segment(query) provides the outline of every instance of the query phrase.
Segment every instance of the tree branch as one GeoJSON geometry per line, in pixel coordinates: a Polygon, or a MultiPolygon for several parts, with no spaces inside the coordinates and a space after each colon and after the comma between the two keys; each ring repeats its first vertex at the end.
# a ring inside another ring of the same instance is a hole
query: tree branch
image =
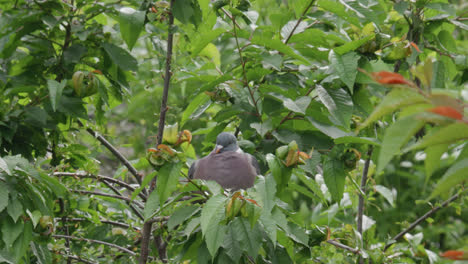
{"type": "MultiPolygon", "coordinates": [[[[128,205],[137,216],[142,220],[144,220],[144,216],[141,213],[137,208],[135,208],[130,199],[130,201],[126,201],[126,202],[128,205]]],[[[108,182],[106,181],[102,182],[107,186],[117,195],[122,195],[119,191],[118,189],[117,189],[108,182]]],[[[135,200],[134,202],[136,202],[135,200]]]]}
{"type": "Polygon", "coordinates": [[[445,207],[455,200],[459,198],[463,192],[459,192],[451,197],[447,200],[445,201],[439,206],[434,207],[425,214],[412,223],[409,227],[404,230],[391,239],[391,242],[390,242],[385,246],[384,251],[385,251],[393,244],[407,233],[411,231],[413,229],[423,221],[433,214],[435,213],[442,208],[445,207]]]}
{"type": "Polygon", "coordinates": [[[71,255],[67,253],[64,253],[56,251],[51,250],[54,254],[61,255],[66,258],[71,259],[87,264],[98,264],[97,262],[93,262],[89,260],[85,259],[82,258],[75,255],[71,255]]]}
{"type": "Polygon", "coordinates": [[[309,4],[304,10],[301,16],[298,20],[294,27],[286,39],[285,38],[284,44],[287,44],[290,39],[299,25],[302,21],[305,15],[311,7],[313,4],[315,0],[311,0],[309,4]]]}
{"type": "MultiPolygon", "coordinates": [[[[53,176],[60,177],[71,177],[86,178],[90,178],[95,179],[99,181],[105,181],[114,183],[126,188],[128,190],[132,192],[136,189],[129,184],[123,181],[106,176],[102,175],[97,175],[89,173],[83,172],[55,172],[54,171],[53,176]]],[[[140,199],[141,197],[144,202],[147,199],[146,195],[141,192],[139,193],[140,199]]]]}
{"type": "MultiPolygon", "coordinates": [[[[120,152],[109,142],[102,136],[97,132],[88,127],[86,129],[89,134],[90,134],[103,144],[119,161],[120,161],[126,166],[129,171],[134,177],[139,184],[141,185],[142,180],[142,176],[120,152]]],[[[84,127],[83,123],[79,120],[77,120],[78,124],[82,127],[84,127]]]]}
{"type": "Polygon", "coordinates": [[[97,196],[109,197],[126,201],[135,203],[138,207],[143,208],[145,207],[140,203],[134,200],[133,201],[129,198],[124,196],[110,194],[106,193],[90,191],[78,190],[70,190],[73,192],[82,194],[99,195],[97,196]]]}
{"type": "Polygon", "coordinates": [[[355,254],[360,254],[360,250],[358,248],[356,249],[350,247],[346,245],[340,243],[334,240],[327,240],[326,242],[339,248],[341,248],[351,252],[355,254]]]}
{"type": "MultiPolygon", "coordinates": [[[[362,194],[366,194],[366,186],[368,175],[368,173],[371,157],[373,150],[372,146],[370,146],[368,151],[367,154],[368,156],[365,162],[362,174],[361,182],[360,187],[361,192],[359,192],[358,210],[357,221],[357,229],[358,231],[361,235],[361,239],[362,241],[363,227],[364,203],[364,195],[362,194]]],[[[364,264],[364,259],[360,256],[359,262],[360,264],[364,264]]]]}
{"type": "MultiPolygon", "coordinates": [[[[163,94],[160,111],[159,121],[158,125],[157,144],[158,145],[162,144],[164,130],[165,120],[167,109],[168,109],[167,104],[169,90],[171,77],[171,66],[173,47],[173,31],[174,17],[172,12],[174,3],[175,0],[171,0],[169,8],[170,11],[168,15],[168,31],[167,48],[165,70],[164,83],[163,94]]],[[[147,261],[149,253],[149,244],[151,236],[152,222],[145,222],[143,226],[141,244],[141,248],[140,255],[138,263],[145,264],[147,261]]],[[[153,191],[156,186],[157,177],[154,177],[151,182],[149,190],[149,194],[153,191]]],[[[160,244],[158,250],[161,246],[160,244]]]]}
{"type": "Polygon", "coordinates": [[[134,256],[136,255],[136,253],[123,247],[119,246],[115,244],[110,243],[103,241],[85,238],[75,237],[76,236],[57,235],[52,235],[52,237],[56,238],[60,238],[67,239],[67,238],[72,240],[85,241],[92,243],[95,243],[104,245],[115,248],[119,250],[134,256]]]}
{"type": "MultiPolygon", "coordinates": [[[[132,228],[130,225],[120,222],[109,220],[100,219],[100,222],[103,223],[112,225],[120,227],[129,229],[130,228],[135,229],[133,230],[139,231],[140,229],[140,228],[132,226],[132,228]]],[[[55,221],[72,222],[81,222],[90,221],[89,219],[83,218],[55,218],[55,221]]]]}

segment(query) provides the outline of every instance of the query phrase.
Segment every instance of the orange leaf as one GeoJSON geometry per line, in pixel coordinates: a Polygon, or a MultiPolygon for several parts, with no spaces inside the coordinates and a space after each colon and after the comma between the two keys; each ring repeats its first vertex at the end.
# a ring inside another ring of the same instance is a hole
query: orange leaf
{"type": "Polygon", "coordinates": [[[428,110],[429,112],[436,113],[436,114],[444,116],[458,120],[460,120],[463,118],[463,114],[458,111],[455,109],[449,106],[438,106],[428,110]]]}
{"type": "Polygon", "coordinates": [[[385,71],[382,71],[373,73],[372,74],[373,79],[378,82],[381,84],[404,84],[411,85],[411,82],[405,80],[403,76],[397,73],[385,71]]]}
{"type": "Polygon", "coordinates": [[[468,258],[467,253],[466,255],[464,251],[454,250],[449,250],[440,254],[440,256],[448,259],[457,260],[467,260],[468,258]]]}
{"type": "Polygon", "coordinates": [[[97,69],[96,69],[91,72],[102,75],[103,74],[102,71],[101,71],[97,69]]]}
{"type": "Polygon", "coordinates": [[[414,47],[418,52],[422,52],[421,51],[417,45],[413,42],[410,42],[410,45],[414,47]]]}

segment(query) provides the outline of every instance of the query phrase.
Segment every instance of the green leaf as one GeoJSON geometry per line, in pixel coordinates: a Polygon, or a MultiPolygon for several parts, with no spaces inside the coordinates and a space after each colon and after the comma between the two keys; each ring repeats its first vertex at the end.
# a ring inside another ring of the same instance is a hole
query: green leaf
{"type": "Polygon", "coordinates": [[[23,232],[24,224],[22,220],[15,223],[10,217],[3,217],[2,221],[0,222],[1,224],[2,238],[7,248],[10,248],[21,233],[23,232]]]}
{"type": "Polygon", "coordinates": [[[336,54],[338,55],[342,55],[351,51],[353,51],[357,49],[364,44],[370,40],[374,39],[375,38],[375,34],[371,34],[361,39],[355,40],[347,43],[343,45],[333,49],[336,54]]]}
{"type": "Polygon", "coordinates": [[[260,123],[251,123],[249,127],[254,128],[261,137],[264,137],[266,133],[267,133],[273,129],[273,125],[271,119],[269,119],[264,122],[260,123]]]}
{"type": "Polygon", "coordinates": [[[102,45],[104,49],[107,53],[113,62],[123,70],[137,71],[138,69],[138,63],[136,59],[129,53],[124,49],[120,47],[114,45],[110,43],[103,43],[102,45]]]}
{"type": "Polygon", "coordinates": [[[41,244],[33,242],[30,243],[30,244],[32,251],[36,257],[39,264],[48,264],[53,262],[51,254],[48,248],[47,244],[41,244]]]}
{"type": "Polygon", "coordinates": [[[391,113],[399,109],[410,105],[419,104],[427,102],[427,99],[416,91],[417,90],[406,88],[393,88],[383,99],[380,104],[376,107],[372,113],[359,127],[359,130],[367,126],[378,119],[384,115],[391,113]]]}
{"type": "Polygon", "coordinates": [[[217,28],[209,31],[204,31],[199,34],[196,35],[194,40],[191,45],[192,49],[192,57],[194,57],[198,55],[207,45],[217,38],[226,31],[225,29],[221,28],[217,28]]]}
{"type": "Polygon", "coordinates": [[[18,262],[14,260],[13,256],[11,256],[5,249],[1,249],[3,250],[0,250],[0,263],[6,262],[6,263],[11,264],[15,264],[18,262]]]}
{"type": "Polygon", "coordinates": [[[334,139],[344,137],[350,135],[350,133],[348,133],[342,130],[335,125],[331,125],[323,123],[320,122],[311,117],[307,117],[307,120],[316,128],[321,132],[327,136],[334,139]]]}
{"type": "Polygon", "coordinates": [[[316,183],[314,179],[310,178],[303,173],[295,173],[295,174],[302,183],[309,189],[320,199],[322,203],[327,204],[327,203],[326,199],[321,190],[319,185],[316,183]]]}
{"type": "Polygon", "coordinates": [[[8,213],[14,221],[16,223],[20,215],[21,216],[23,213],[23,207],[19,200],[17,199],[12,199],[8,205],[7,210],[8,213]]]}
{"type": "Polygon", "coordinates": [[[185,109],[182,115],[182,119],[180,123],[181,125],[179,126],[183,127],[186,122],[190,119],[192,119],[192,115],[196,112],[199,112],[198,117],[202,113],[211,105],[211,101],[209,96],[204,93],[199,93],[196,97],[192,99],[188,106],[185,109]]]}
{"type": "Polygon", "coordinates": [[[56,107],[61,98],[64,87],[65,89],[66,84],[66,80],[62,80],[62,82],[60,83],[54,80],[47,80],[48,87],[50,100],[51,101],[51,105],[54,112],[56,111],[56,107]]]}
{"type": "Polygon", "coordinates": [[[425,161],[426,181],[427,184],[429,180],[435,170],[439,167],[442,155],[448,150],[449,144],[438,144],[440,145],[431,146],[427,147],[425,151],[426,155],[425,161]]]}
{"type": "Polygon", "coordinates": [[[375,187],[376,191],[382,195],[389,203],[392,207],[395,207],[395,201],[394,203],[395,198],[391,190],[389,189],[384,186],[380,185],[376,185],[375,187]]]}
{"type": "Polygon", "coordinates": [[[176,226],[181,224],[192,216],[200,210],[200,207],[195,205],[190,205],[188,206],[184,206],[179,208],[175,211],[174,212],[169,219],[167,224],[169,231],[175,228],[176,226]]]}
{"type": "Polygon", "coordinates": [[[145,11],[138,11],[130,7],[123,7],[119,9],[119,14],[120,32],[122,37],[127,45],[128,49],[131,50],[136,42],[144,25],[145,17],[145,11]]]}
{"type": "Polygon", "coordinates": [[[335,144],[364,144],[380,146],[380,142],[377,139],[373,138],[365,137],[349,136],[345,136],[343,137],[335,138],[334,140],[335,144]]]}
{"type": "Polygon", "coordinates": [[[335,120],[337,120],[343,127],[348,128],[350,123],[351,118],[353,111],[353,105],[351,96],[343,89],[333,89],[327,90],[320,85],[317,85],[316,88],[317,93],[320,99],[335,120]]]}
{"type": "Polygon", "coordinates": [[[198,3],[198,1],[192,0],[186,0],[182,1],[175,1],[172,8],[172,11],[175,18],[184,24],[191,23],[197,26],[201,23],[202,16],[202,12],[198,3]]]}
{"type": "Polygon", "coordinates": [[[210,198],[206,203],[202,210],[201,217],[201,226],[202,232],[205,237],[207,247],[212,257],[214,257],[219,247],[222,243],[226,232],[226,226],[220,225],[220,221],[224,219],[225,211],[225,205],[227,198],[223,195],[219,194],[210,198]]]}
{"type": "Polygon", "coordinates": [[[288,168],[284,166],[278,158],[274,155],[270,153],[266,155],[266,160],[271,173],[273,176],[276,182],[277,186],[277,191],[280,192],[286,187],[288,183],[291,176],[292,172],[291,168],[288,168]]]}
{"type": "Polygon", "coordinates": [[[167,199],[172,193],[176,189],[179,178],[182,165],[182,161],[177,163],[166,163],[159,169],[158,174],[158,183],[156,187],[158,193],[160,198],[160,205],[164,204],[167,199]]]}
{"type": "Polygon", "coordinates": [[[263,177],[259,177],[257,184],[255,184],[255,189],[259,199],[260,204],[264,212],[266,212],[270,213],[273,208],[275,204],[276,183],[272,175],[268,174],[267,176],[263,177]]]}
{"type": "Polygon", "coordinates": [[[132,193],[131,198],[133,201],[139,193],[145,188],[146,188],[151,181],[158,173],[159,172],[155,171],[151,173],[150,174],[145,176],[142,181],[141,185],[132,193]]]}
{"type": "Polygon", "coordinates": [[[240,244],[242,249],[247,252],[249,256],[253,257],[255,259],[259,252],[260,246],[261,246],[262,236],[261,232],[260,232],[258,224],[255,224],[252,228],[248,220],[249,219],[237,217],[231,224],[234,231],[239,237],[240,244]]]}
{"type": "Polygon", "coordinates": [[[0,169],[6,173],[6,174],[10,176],[12,175],[10,170],[7,164],[2,158],[1,156],[0,158],[0,169]]]}
{"type": "Polygon", "coordinates": [[[401,148],[423,127],[425,122],[422,120],[418,119],[415,115],[411,115],[398,120],[386,129],[379,154],[377,166],[377,173],[381,172],[390,161],[393,157],[399,153],[401,148]]]}
{"type": "Polygon", "coordinates": [[[458,184],[468,179],[468,172],[467,174],[468,166],[468,158],[463,159],[457,162],[448,169],[437,184],[430,197],[430,199],[440,194],[449,192],[450,190],[458,184]]]}
{"type": "Polygon", "coordinates": [[[30,248],[30,243],[33,237],[32,232],[33,232],[32,223],[30,222],[25,222],[24,228],[22,233],[18,238],[13,245],[13,247],[15,254],[17,260],[20,260],[26,253],[30,248]]]}
{"type": "Polygon", "coordinates": [[[468,139],[468,124],[464,123],[457,122],[441,128],[434,133],[425,136],[422,140],[405,150],[406,151],[421,149],[429,146],[433,146],[439,144],[445,144],[456,143],[461,142],[468,139]]]}
{"type": "Polygon", "coordinates": [[[255,36],[252,40],[251,39],[252,44],[262,46],[268,49],[276,50],[297,60],[301,61],[306,64],[309,65],[309,61],[297,53],[290,47],[279,40],[277,39],[273,39],[262,37],[255,36]]]}
{"type": "Polygon", "coordinates": [[[240,246],[241,241],[240,240],[239,233],[235,230],[234,230],[232,222],[231,222],[228,227],[227,233],[225,237],[222,245],[226,252],[226,253],[231,259],[234,263],[239,263],[239,260],[242,254],[242,250],[240,246]]]}
{"type": "Polygon", "coordinates": [[[31,213],[28,209],[26,211],[32,222],[34,228],[36,227],[39,222],[40,219],[42,215],[40,211],[36,210],[31,213]]]}
{"type": "Polygon", "coordinates": [[[158,210],[160,206],[159,197],[157,190],[156,189],[152,191],[147,200],[145,206],[143,214],[145,221],[149,218],[158,210]]]}
{"type": "Polygon", "coordinates": [[[323,175],[325,183],[331,195],[332,199],[336,202],[340,202],[343,196],[346,176],[346,173],[344,169],[344,165],[342,161],[334,159],[328,156],[326,156],[323,163],[323,175]]]}
{"type": "Polygon", "coordinates": [[[456,20],[450,20],[451,23],[456,26],[462,28],[460,29],[468,30],[468,24],[466,24],[462,22],[460,22],[456,20]]]}
{"type": "Polygon", "coordinates": [[[339,3],[339,2],[328,0],[319,0],[317,3],[319,7],[323,8],[323,9],[332,13],[333,13],[347,22],[352,24],[355,26],[360,27],[360,24],[358,19],[354,14],[350,15],[347,11],[346,13],[345,5],[339,3]]]}
{"type": "Polygon", "coordinates": [[[358,62],[359,58],[360,58],[358,54],[354,52],[350,52],[343,55],[338,55],[340,54],[333,52],[335,51],[330,51],[329,58],[330,63],[333,68],[336,72],[340,78],[347,86],[351,92],[353,92],[353,88],[357,74],[357,70],[358,62]]]}
{"type": "Polygon", "coordinates": [[[7,206],[9,201],[8,196],[9,192],[8,187],[3,181],[0,181],[0,212],[2,212],[7,206]]]}
{"type": "Polygon", "coordinates": [[[287,98],[283,101],[283,105],[289,110],[298,113],[305,114],[306,111],[311,101],[311,97],[307,96],[303,96],[301,97],[300,97],[294,101],[292,99],[288,98],[287,98]]]}

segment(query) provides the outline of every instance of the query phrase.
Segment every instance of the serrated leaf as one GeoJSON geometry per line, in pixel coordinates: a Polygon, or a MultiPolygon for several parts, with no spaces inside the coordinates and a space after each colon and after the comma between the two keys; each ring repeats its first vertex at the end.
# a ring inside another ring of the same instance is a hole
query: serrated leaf
{"type": "Polygon", "coordinates": [[[30,245],[33,253],[36,257],[39,264],[47,264],[52,263],[52,257],[47,245],[48,244],[41,244],[33,242],[31,242],[30,245]]]}
{"type": "Polygon", "coordinates": [[[450,191],[450,189],[454,187],[458,184],[468,179],[468,175],[467,171],[468,169],[468,158],[463,159],[457,162],[448,169],[437,184],[430,197],[431,198],[443,193],[450,191]]]}
{"type": "Polygon", "coordinates": [[[266,155],[266,160],[271,173],[275,179],[277,188],[277,192],[280,192],[286,187],[289,180],[291,176],[292,171],[291,168],[289,168],[285,167],[277,157],[270,153],[266,155]]]}
{"type": "Polygon", "coordinates": [[[239,218],[239,217],[234,219],[234,220],[231,224],[234,230],[239,237],[240,244],[242,249],[247,252],[249,256],[253,257],[255,259],[258,254],[261,245],[262,235],[258,227],[258,223],[251,227],[250,223],[249,223],[248,219],[244,218],[239,218]]]}
{"type": "Polygon", "coordinates": [[[145,17],[146,15],[144,11],[139,11],[134,9],[130,7],[122,7],[119,11],[119,17],[120,29],[121,35],[127,45],[128,49],[131,50],[136,42],[144,25],[145,17]]]}
{"type": "Polygon", "coordinates": [[[218,194],[220,195],[213,196],[208,200],[202,210],[201,217],[201,226],[202,232],[205,237],[205,241],[208,249],[212,257],[214,257],[219,247],[222,243],[226,232],[226,226],[220,224],[221,220],[223,220],[225,215],[225,204],[227,199],[224,195],[218,194]]]}
{"type": "Polygon", "coordinates": [[[270,173],[266,176],[258,179],[258,181],[255,185],[256,194],[259,196],[260,201],[259,201],[262,208],[264,212],[266,212],[270,213],[273,208],[275,204],[276,183],[272,175],[270,173]]]}
{"type": "Polygon", "coordinates": [[[159,169],[158,174],[158,179],[156,188],[160,198],[160,203],[161,205],[165,203],[167,199],[177,187],[177,183],[179,182],[179,178],[182,165],[182,161],[177,163],[166,163],[159,169]]]}
{"type": "Polygon", "coordinates": [[[301,182],[306,185],[308,189],[312,191],[314,195],[315,195],[320,199],[322,203],[327,204],[327,203],[326,199],[321,190],[319,185],[316,183],[314,179],[310,178],[302,173],[297,173],[295,174],[301,182]]]}
{"type": "Polygon", "coordinates": [[[349,12],[350,13],[347,12],[344,5],[340,4],[337,2],[329,0],[319,0],[317,3],[319,7],[320,7],[334,14],[343,19],[347,22],[352,24],[358,27],[360,27],[359,19],[353,14],[349,12]]]}
{"type": "Polygon", "coordinates": [[[139,193],[145,188],[146,188],[151,181],[157,174],[157,172],[155,171],[151,173],[150,174],[145,176],[142,181],[141,185],[133,192],[131,196],[131,200],[134,200],[139,193]]]}
{"type": "Polygon", "coordinates": [[[23,207],[19,200],[17,199],[12,199],[8,205],[7,207],[7,211],[8,213],[14,221],[16,223],[20,215],[21,216],[23,213],[23,207]]]}
{"type": "Polygon", "coordinates": [[[426,155],[425,161],[426,180],[426,184],[427,183],[435,170],[439,167],[442,155],[448,150],[449,144],[438,144],[440,145],[431,146],[427,147],[425,151],[426,155]]]}
{"type": "Polygon", "coordinates": [[[371,34],[361,39],[355,40],[347,43],[343,45],[333,49],[336,54],[341,55],[342,55],[351,51],[353,51],[357,49],[364,44],[369,41],[375,38],[375,34],[371,34]]]}
{"type": "Polygon", "coordinates": [[[137,71],[138,69],[138,63],[136,59],[129,53],[124,49],[110,43],[103,43],[102,45],[104,49],[108,54],[112,61],[123,70],[137,71]]]}
{"type": "Polygon", "coordinates": [[[273,129],[273,125],[271,119],[269,119],[264,122],[260,123],[251,123],[249,127],[254,128],[261,137],[264,137],[266,133],[267,133],[273,129]]]}
{"type": "Polygon", "coordinates": [[[331,195],[332,199],[336,202],[340,202],[343,196],[346,176],[346,173],[344,169],[344,165],[342,161],[334,159],[328,156],[324,158],[323,167],[323,177],[326,185],[331,195]]]}
{"type": "Polygon", "coordinates": [[[358,54],[354,52],[351,52],[341,55],[331,50],[329,56],[330,63],[333,68],[336,72],[340,78],[347,86],[351,92],[353,92],[353,88],[357,74],[358,61],[360,58],[358,54]]]}
{"type": "Polygon", "coordinates": [[[425,122],[422,120],[416,119],[418,118],[414,115],[402,118],[398,120],[385,130],[385,132],[380,151],[377,166],[377,173],[381,172],[390,161],[393,157],[399,153],[401,148],[423,127],[425,122]]]}
{"type": "Polygon", "coordinates": [[[320,85],[317,85],[316,88],[317,93],[320,99],[332,116],[334,118],[340,123],[343,127],[348,128],[349,126],[353,111],[353,105],[351,96],[343,89],[333,89],[327,90],[320,85]]]}
{"type": "Polygon", "coordinates": [[[394,200],[395,198],[393,195],[392,191],[386,187],[381,185],[376,185],[375,187],[376,191],[382,195],[389,203],[392,207],[396,207],[395,206],[394,200]]]}
{"type": "Polygon", "coordinates": [[[303,96],[301,97],[300,97],[294,101],[292,99],[288,98],[287,98],[283,101],[283,105],[289,110],[298,113],[305,114],[306,111],[311,101],[311,97],[307,96],[303,96]]]}
{"type": "Polygon", "coordinates": [[[464,123],[458,122],[451,124],[441,128],[436,132],[426,136],[421,140],[404,151],[416,150],[424,148],[429,146],[433,146],[438,144],[455,143],[463,141],[468,139],[468,124],[464,123]]]}
{"type": "Polygon", "coordinates": [[[210,97],[204,93],[200,93],[194,98],[193,98],[189,104],[185,109],[182,115],[181,126],[182,128],[186,122],[187,121],[188,121],[193,114],[193,113],[197,111],[201,113],[197,115],[199,116],[202,113],[208,108],[211,103],[210,97]]]}
{"type": "Polygon", "coordinates": [[[364,144],[380,146],[380,142],[377,139],[373,138],[366,137],[348,136],[343,136],[345,137],[341,137],[334,139],[335,144],[350,144],[348,143],[357,144],[364,144]]]}
{"type": "Polygon", "coordinates": [[[150,217],[158,210],[160,206],[160,202],[159,195],[156,189],[152,191],[147,199],[143,213],[143,215],[145,219],[145,221],[150,217]]]}
{"type": "Polygon", "coordinates": [[[226,31],[225,29],[221,28],[217,28],[209,31],[205,31],[198,35],[192,44],[192,56],[194,57],[198,55],[207,45],[217,38],[226,31]]]}
{"type": "Polygon", "coordinates": [[[197,26],[201,23],[202,17],[202,12],[198,3],[198,1],[194,0],[186,0],[182,1],[175,1],[172,7],[172,10],[174,17],[184,24],[191,23],[197,26]]]}
{"type": "Polygon", "coordinates": [[[262,46],[268,49],[276,50],[282,53],[300,61],[301,61],[306,64],[309,65],[309,61],[294,51],[293,49],[277,39],[272,39],[263,37],[259,37],[257,36],[253,38],[251,42],[256,45],[262,46]]]}
{"type": "Polygon", "coordinates": [[[4,242],[7,248],[11,248],[14,242],[23,231],[24,227],[24,224],[22,220],[15,223],[10,217],[3,217],[2,221],[1,222],[2,239],[4,242]]]}
{"type": "Polygon", "coordinates": [[[64,87],[65,89],[66,84],[66,80],[62,80],[60,83],[54,80],[47,80],[48,89],[49,91],[49,95],[51,103],[52,108],[55,113],[56,109],[56,108],[61,98],[64,87]]]}
{"type": "Polygon", "coordinates": [[[391,113],[401,108],[411,105],[425,103],[427,102],[427,99],[416,91],[412,89],[406,88],[394,88],[384,97],[379,105],[375,109],[372,113],[359,127],[359,130],[367,126],[378,119],[384,115],[391,113]]]}
{"type": "Polygon", "coordinates": [[[319,122],[311,117],[307,117],[307,120],[316,128],[321,132],[332,139],[344,137],[350,135],[350,133],[348,133],[342,130],[335,125],[331,125],[319,122]]]}
{"type": "Polygon", "coordinates": [[[287,38],[293,35],[298,34],[304,31],[308,27],[308,23],[304,21],[302,21],[297,25],[298,20],[291,20],[282,27],[281,32],[281,37],[286,41],[287,38]],[[292,35],[290,34],[293,33],[292,35]]]}
{"type": "Polygon", "coordinates": [[[188,206],[184,206],[179,208],[175,211],[174,212],[169,219],[167,224],[169,231],[173,229],[178,225],[182,224],[182,223],[188,219],[200,210],[200,207],[195,205],[190,205],[188,206]]]}
{"type": "Polygon", "coordinates": [[[11,176],[11,172],[6,162],[0,157],[0,169],[6,173],[6,174],[11,176]]]}
{"type": "Polygon", "coordinates": [[[9,192],[8,187],[5,182],[0,181],[0,212],[1,212],[7,207],[9,200],[9,192]]]}
{"type": "Polygon", "coordinates": [[[240,258],[242,254],[242,250],[240,247],[240,238],[237,232],[235,231],[231,222],[228,227],[228,230],[223,243],[223,248],[225,249],[226,253],[231,259],[234,263],[238,263],[240,258]]]}

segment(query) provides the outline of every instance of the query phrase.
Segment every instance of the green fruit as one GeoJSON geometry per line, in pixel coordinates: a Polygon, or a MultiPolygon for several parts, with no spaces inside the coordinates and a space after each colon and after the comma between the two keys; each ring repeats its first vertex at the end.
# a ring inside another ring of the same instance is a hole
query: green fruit
{"type": "Polygon", "coordinates": [[[81,97],[83,90],[84,85],[83,84],[85,73],[81,71],[78,71],[74,73],[72,77],[73,86],[76,93],[79,97],[81,97]]]}

